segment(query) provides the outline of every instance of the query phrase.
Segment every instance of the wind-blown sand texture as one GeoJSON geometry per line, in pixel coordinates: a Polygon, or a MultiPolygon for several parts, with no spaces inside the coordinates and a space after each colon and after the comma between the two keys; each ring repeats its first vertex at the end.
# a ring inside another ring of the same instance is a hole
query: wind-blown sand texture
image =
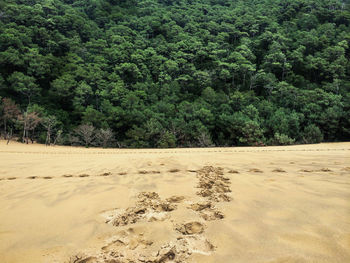
{"type": "Polygon", "coordinates": [[[263,263],[350,262],[350,143],[340,143],[278,147],[266,147],[186,149],[91,149],[55,146],[25,145],[0,141],[0,263],[74,262],[79,263],[106,262],[113,263],[168,262],[263,263]]]}

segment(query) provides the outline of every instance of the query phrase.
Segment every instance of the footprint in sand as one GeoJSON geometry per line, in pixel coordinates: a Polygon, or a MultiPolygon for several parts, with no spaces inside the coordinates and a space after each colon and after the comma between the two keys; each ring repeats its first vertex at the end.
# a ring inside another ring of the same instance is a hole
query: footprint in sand
{"type": "Polygon", "coordinates": [[[196,194],[207,199],[207,201],[200,202],[196,203],[192,203],[188,208],[198,213],[200,217],[207,221],[223,219],[225,215],[215,207],[214,203],[219,202],[228,202],[232,200],[232,198],[226,194],[231,191],[229,185],[231,184],[230,179],[224,176],[221,168],[215,168],[211,166],[208,166],[198,171],[197,176],[199,178],[199,182],[198,186],[201,190],[196,194]]]}
{"type": "Polygon", "coordinates": [[[203,255],[210,255],[212,251],[216,248],[204,237],[200,235],[185,235],[177,238],[176,241],[172,241],[161,247],[161,248],[157,253],[158,256],[154,258],[150,258],[150,260],[140,261],[143,262],[155,262],[159,263],[172,262],[182,262],[182,263],[186,262],[190,255],[194,253],[199,253],[203,255]]]}
{"type": "Polygon", "coordinates": [[[332,170],[328,168],[323,168],[319,170],[317,171],[319,172],[331,172],[332,170]]]}
{"type": "Polygon", "coordinates": [[[197,194],[198,195],[207,198],[212,201],[217,202],[225,201],[227,202],[232,200],[232,198],[226,194],[232,191],[229,186],[231,180],[223,175],[222,168],[215,168],[211,166],[207,166],[202,169],[198,171],[197,176],[199,179],[199,183],[197,187],[201,189],[197,194]]]}
{"type": "Polygon", "coordinates": [[[167,172],[174,173],[180,172],[180,170],[178,169],[171,169],[167,172]]]}
{"type": "Polygon", "coordinates": [[[195,222],[191,222],[180,225],[176,227],[176,230],[182,234],[185,235],[189,235],[200,234],[204,232],[204,225],[199,222],[193,221],[195,222]]]}
{"type": "Polygon", "coordinates": [[[70,178],[74,176],[73,175],[67,174],[66,175],[62,175],[62,177],[70,178]]]}
{"type": "Polygon", "coordinates": [[[41,178],[45,179],[53,179],[53,177],[47,176],[41,178]]]}
{"type": "Polygon", "coordinates": [[[259,169],[255,168],[252,168],[248,170],[248,172],[261,173],[263,173],[263,171],[259,169]]]}
{"type": "Polygon", "coordinates": [[[272,171],[272,172],[283,173],[287,172],[281,168],[277,168],[273,170],[272,171]]]}
{"type": "Polygon", "coordinates": [[[346,171],[350,172],[350,167],[345,167],[340,170],[345,171],[346,171]]]}
{"type": "MultiPolygon", "coordinates": [[[[210,255],[216,248],[206,238],[204,234],[206,226],[202,223],[194,220],[186,223],[176,224],[173,229],[177,235],[160,247],[153,245],[153,241],[146,239],[145,230],[147,233],[147,228],[142,228],[142,232],[134,230],[138,228],[131,228],[118,232],[110,239],[106,243],[101,249],[92,254],[83,256],[74,256],[70,262],[79,263],[101,262],[116,263],[144,262],[155,263],[178,262],[185,263],[193,253],[198,253],[204,255],[210,255]]],[[[137,196],[137,200],[134,206],[124,209],[118,209],[104,213],[107,219],[106,222],[117,227],[121,226],[125,226],[139,222],[151,222],[161,220],[169,219],[173,210],[177,209],[177,204],[185,201],[185,196],[171,196],[163,201],[156,192],[142,192],[137,196]]],[[[222,201],[228,201],[232,199],[225,193],[232,191],[229,189],[230,179],[223,175],[223,169],[207,166],[196,172],[199,179],[198,187],[202,190],[197,195],[201,196],[205,193],[204,197],[208,200],[204,202],[192,203],[188,208],[193,210],[199,214],[204,220],[211,220],[220,219],[225,216],[215,208],[214,203],[222,201]]],[[[151,173],[154,171],[140,171],[142,174],[151,173]]]]}
{"type": "Polygon", "coordinates": [[[304,172],[308,173],[313,172],[313,170],[305,169],[301,169],[300,172],[304,172]]]}
{"type": "Polygon", "coordinates": [[[105,246],[101,248],[101,252],[94,257],[97,258],[96,262],[124,263],[137,262],[159,263],[172,262],[180,262],[185,263],[191,254],[195,253],[199,253],[203,255],[209,255],[215,248],[205,237],[201,235],[202,230],[201,228],[201,224],[197,222],[191,222],[186,224],[188,231],[194,234],[187,234],[187,232],[168,242],[160,247],[153,245],[153,241],[145,239],[144,234],[138,234],[132,231],[122,231],[116,234],[105,246]]]}
{"type": "Polygon", "coordinates": [[[82,178],[85,177],[89,177],[91,175],[85,174],[81,174],[78,176],[82,178]]]}
{"type": "Polygon", "coordinates": [[[7,180],[14,180],[18,178],[16,177],[11,177],[7,178],[7,180]]]}
{"type": "Polygon", "coordinates": [[[209,221],[222,219],[224,218],[224,214],[220,211],[216,209],[212,202],[200,202],[198,203],[194,203],[189,206],[188,209],[192,209],[192,210],[197,212],[204,220],[209,221]]]}
{"type": "Polygon", "coordinates": [[[237,174],[240,173],[236,170],[229,170],[228,173],[233,174],[237,174]]]}
{"type": "Polygon", "coordinates": [[[118,175],[127,175],[127,172],[119,172],[118,175]]]}
{"type": "Polygon", "coordinates": [[[138,200],[134,207],[130,207],[126,209],[117,209],[112,215],[107,217],[107,223],[110,223],[115,226],[123,226],[135,223],[142,220],[150,222],[155,221],[163,221],[169,217],[168,213],[176,209],[177,207],[176,205],[167,201],[161,200],[158,194],[154,192],[143,192],[138,195],[138,200]]]}
{"type": "Polygon", "coordinates": [[[36,176],[31,176],[27,177],[27,179],[36,179],[38,177],[36,176]]]}
{"type": "Polygon", "coordinates": [[[96,257],[88,256],[81,254],[73,256],[72,256],[69,261],[69,263],[95,263],[97,262],[97,258],[96,257]]]}
{"type": "Polygon", "coordinates": [[[102,250],[103,251],[108,253],[111,252],[123,251],[139,249],[145,249],[153,244],[153,241],[147,240],[144,238],[143,233],[135,233],[133,229],[129,227],[129,229],[125,231],[125,230],[118,233],[112,238],[112,241],[109,241],[106,245],[101,248],[102,250]]]}
{"type": "Polygon", "coordinates": [[[158,174],[161,172],[159,171],[151,171],[141,170],[137,173],[142,174],[158,174]]]}
{"type": "Polygon", "coordinates": [[[119,239],[117,240],[115,240],[106,245],[101,248],[103,251],[108,252],[117,251],[121,249],[121,248],[126,246],[127,244],[123,241],[119,239]]]}
{"type": "Polygon", "coordinates": [[[99,175],[100,176],[109,176],[113,173],[109,172],[106,172],[99,175]]]}
{"type": "Polygon", "coordinates": [[[166,199],[166,201],[170,203],[178,203],[182,202],[185,198],[184,196],[172,196],[166,199]]]}

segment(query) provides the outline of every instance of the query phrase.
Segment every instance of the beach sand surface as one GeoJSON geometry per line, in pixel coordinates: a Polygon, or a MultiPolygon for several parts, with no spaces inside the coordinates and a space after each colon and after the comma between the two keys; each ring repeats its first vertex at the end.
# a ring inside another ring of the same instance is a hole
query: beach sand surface
{"type": "Polygon", "coordinates": [[[109,149],[32,145],[0,141],[0,263],[74,262],[79,263],[106,262],[112,263],[145,262],[286,263],[350,263],[350,143],[330,143],[292,146],[171,149],[109,149]]]}

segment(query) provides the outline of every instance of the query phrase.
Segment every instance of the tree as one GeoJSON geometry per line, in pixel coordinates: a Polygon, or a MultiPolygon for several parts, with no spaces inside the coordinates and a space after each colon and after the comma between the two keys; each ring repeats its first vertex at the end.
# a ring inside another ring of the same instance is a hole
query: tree
{"type": "Polygon", "coordinates": [[[114,135],[113,131],[109,128],[105,129],[101,129],[96,132],[96,139],[99,145],[100,145],[104,148],[108,147],[112,141],[114,136],[114,135]]]}
{"type": "Polygon", "coordinates": [[[323,139],[323,135],[320,130],[316,125],[312,124],[311,124],[304,128],[304,133],[303,137],[304,143],[318,143],[322,141],[323,139]]]}
{"type": "Polygon", "coordinates": [[[198,143],[200,147],[210,147],[214,146],[214,145],[211,138],[210,134],[207,130],[207,129],[203,127],[199,132],[198,141],[198,143]]]}
{"type": "Polygon", "coordinates": [[[277,131],[274,135],[273,143],[277,145],[290,145],[294,143],[295,141],[295,140],[289,137],[288,136],[288,135],[283,134],[279,134],[277,131]]]}
{"type": "Polygon", "coordinates": [[[56,134],[56,136],[54,140],[53,145],[56,145],[56,143],[61,143],[61,140],[62,136],[61,138],[63,131],[62,130],[58,130],[56,134]]]}
{"type": "Polygon", "coordinates": [[[4,138],[5,140],[9,138],[13,131],[13,126],[12,128],[11,126],[9,131],[8,128],[9,123],[13,124],[15,120],[16,120],[20,113],[20,111],[18,107],[15,103],[15,102],[8,98],[3,98],[2,101],[1,109],[2,111],[2,116],[4,128],[4,138]]]}
{"type": "MultiPolygon", "coordinates": [[[[306,128],[313,124],[317,126],[325,141],[345,140],[349,137],[350,91],[350,47],[350,5],[344,0],[302,0],[294,1],[248,0],[244,1],[222,0],[181,1],[177,0],[94,0],[84,1],[60,0],[22,1],[8,0],[0,2],[0,97],[12,99],[18,107],[28,112],[36,112],[43,117],[48,112],[58,118],[61,130],[67,132],[67,136],[74,145],[85,144],[84,140],[74,132],[74,128],[83,123],[118,134],[117,143],[129,147],[166,147],[204,145],[245,145],[266,142],[271,144],[292,141],[303,143],[311,139],[307,134],[317,133],[315,128],[306,128]]],[[[1,120],[1,128],[9,139],[11,134],[22,136],[22,126],[15,125],[15,116],[1,120]]],[[[27,132],[32,139],[37,131],[42,133],[41,140],[49,143],[61,137],[42,126],[27,132]]],[[[96,137],[87,145],[103,145],[96,137]]]]}
{"type": "Polygon", "coordinates": [[[22,142],[28,144],[29,139],[30,135],[29,132],[34,130],[41,121],[41,118],[40,118],[38,113],[34,112],[29,112],[27,111],[18,117],[20,123],[22,124],[23,128],[22,142]]]}
{"type": "Polygon", "coordinates": [[[94,127],[91,125],[85,124],[81,124],[74,130],[79,139],[79,140],[85,147],[89,147],[91,145],[95,138],[96,137],[95,132],[95,127],[94,127]]]}
{"type": "Polygon", "coordinates": [[[41,122],[41,124],[45,127],[46,131],[46,138],[45,143],[46,145],[50,145],[51,143],[51,136],[54,128],[57,124],[57,118],[55,116],[51,115],[51,116],[44,117],[41,122]]]}
{"type": "Polygon", "coordinates": [[[28,76],[24,74],[21,72],[14,72],[8,79],[11,84],[12,87],[15,91],[20,93],[26,97],[28,101],[28,105],[32,104],[31,103],[32,97],[37,94],[40,90],[40,88],[36,83],[36,81],[34,77],[28,76]]]}

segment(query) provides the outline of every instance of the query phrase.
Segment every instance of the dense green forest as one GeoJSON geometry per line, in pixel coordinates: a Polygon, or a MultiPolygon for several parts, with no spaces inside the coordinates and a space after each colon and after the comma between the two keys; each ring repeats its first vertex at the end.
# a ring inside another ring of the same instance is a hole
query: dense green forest
{"type": "Polygon", "coordinates": [[[1,0],[0,5],[0,110],[2,137],[50,143],[128,147],[172,147],[252,145],[278,145],[346,140],[350,138],[350,4],[343,0],[113,0],[1,0]]]}

